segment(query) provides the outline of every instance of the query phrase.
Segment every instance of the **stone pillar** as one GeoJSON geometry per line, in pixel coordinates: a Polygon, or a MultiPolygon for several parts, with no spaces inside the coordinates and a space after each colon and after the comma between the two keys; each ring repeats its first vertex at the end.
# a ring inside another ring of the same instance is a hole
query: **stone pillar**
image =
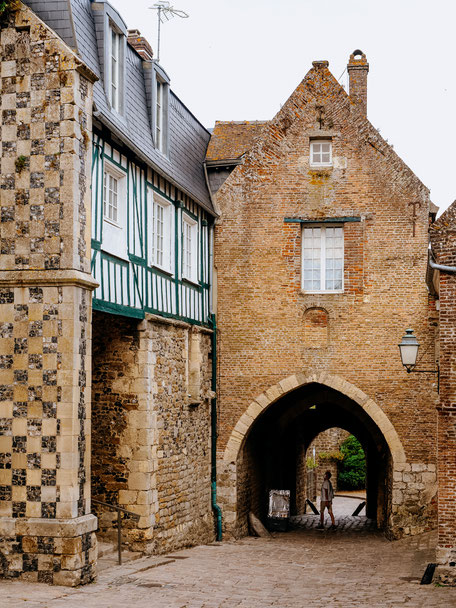
{"type": "Polygon", "coordinates": [[[93,580],[96,557],[96,518],[90,514],[90,415],[91,291],[95,285],[90,273],[90,156],[92,87],[95,77],[65,45],[26,7],[22,6],[1,29],[2,121],[0,259],[0,405],[2,434],[0,441],[0,575],[23,580],[75,585],[93,580]]]}

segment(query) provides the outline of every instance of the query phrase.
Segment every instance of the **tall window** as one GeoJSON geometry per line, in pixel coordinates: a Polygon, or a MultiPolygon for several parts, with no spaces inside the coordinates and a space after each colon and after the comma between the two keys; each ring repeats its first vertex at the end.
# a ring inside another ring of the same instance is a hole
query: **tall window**
{"type": "Polygon", "coordinates": [[[157,77],[156,84],[156,134],[155,132],[156,140],[156,146],[160,151],[164,152],[164,85],[157,77]]]}
{"type": "Polygon", "coordinates": [[[151,220],[149,234],[149,248],[150,250],[149,263],[162,269],[168,272],[172,272],[172,249],[173,227],[173,208],[171,204],[157,195],[149,191],[149,208],[151,211],[151,220]]]}
{"type": "Polygon", "coordinates": [[[126,184],[127,180],[125,172],[116,166],[112,164],[106,159],[104,163],[103,183],[102,206],[103,222],[102,227],[102,247],[104,251],[121,258],[125,258],[127,254],[126,229],[126,223],[127,197],[126,184]]]}
{"type": "Polygon", "coordinates": [[[329,140],[316,140],[310,142],[310,166],[332,166],[332,142],[329,140]]]}
{"type": "Polygon", "coordinates": [[[121,76],[121,35],[111,28],[110,62],[110,101],[113,109],[119,112],[120,110],[120,98],[121,76]]]}
{"type": "Polygon", "coordinates": [[[103,214],[104,218],[113,222],[118,223],[118,204],[119,184],[117,178],[106,170],[104,174],[103,191],[103,214]]]}
{"type": "Polygon", "coordinates": [[[183,217],[183,230],[182,239],[183,243],[182,248],[182,273],[183,277],[196,283],[198,274],[197,269],[198,260],[197,233],[197,222],[185,216],[183,217]]]}
{"type": "Polygon", "coordinates": [[[344,254],[343,241],[343,227],[307,227],[303,229],[302,248],[302,288],[306,291],[318,292],[323,291],[334,292],[343,290],[343,258],[344,254]]]}

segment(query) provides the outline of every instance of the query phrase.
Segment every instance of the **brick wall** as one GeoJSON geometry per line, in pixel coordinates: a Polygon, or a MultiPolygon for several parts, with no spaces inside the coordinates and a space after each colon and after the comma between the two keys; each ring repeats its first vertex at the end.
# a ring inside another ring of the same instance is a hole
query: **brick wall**
{"type": "MultiPolygon", "coordinates": [[[[232,447],[247,440],[251,426],[263,408],[289,390],[280,387],[287,377],[333,374],[340,379],[342,393],[348,384],[362,391],[381,410],[392,429],[383,435],[390,446],[393,430],[405,457],[407,466],[422,465],[435,476],[436,450],[435,377],[424,374],[406,374],[400,362],[397,345],[407,327],[414,327],[422,346],[422,367],[434,365],[433,326],[429,318],[429,298],[424,280],[428,240],[428,191],[361,114],[353,111],[349,98],[325,67],[317,64],[272,121],[268,123],[242,165],[236,168],[217,192],[216,199],[221,212],[215,232],[215,261],[218,279],[218,325],[220,329],[219,378],[220,429],[219,450],[221,476],[229,480],[236,457],[232,447]],[[344,222],[344,293],[304,293],[301,289],[301,226],[297,223],[285,223],[284,218],[314,219],[353,217],[361,221],[344,222]],[[333,167],[315,170],[309,166],[310,139],[318,135],[333,138],[333,167]],[[410,203],[418,200],[416,221],[410,203]],[[315,322],[313,310],[321,311],[315,322]],[[320,324],[325,315],[325,328],[320,324]]],[[[428,510],[433,486],[413,487],[423,480],[405,481],[391,481],[387,522],[396,535],[423,530],[423,526],[432,525],[433,509],[428,510]],[[419,504],[424,520],[412,516],[418,493],[424,504],[419,504]],[[405,483],[392,501],[391,493],[396,483],[405,483]]],[[[235,493],[227,489],[221,495],[236,503],[235,493]]],[[[229,528],[234,517],[229,506],[229,528]]]]}
{"type": "Polygon", "coordinates": [[[339,451],[342,443],[349,435],[348,431],[338,428],[332,428],[318,435],[307,450],[306,458],[313,457],[313,450],[315,449],[316,460],[318,464],[315,469],[317,490],[319,490],[323,481],[324,475],[327,470],[331,471],[332,475],[331,480],[335,491],[338,486],[337,479],[338,467],[337,462],[324,460],[319,460],[319,453],[325,453],[339,451]]]}
{"type": "MultiPolygon", "coordinates": [[[[438,473],[439,485],[437,561],[440,565],[437,571],[438,580],[444,583],[456,584],[456,376],[455,372],[456,354],[456,338],[455,334],[456,316],[456,273],[439,272],[439,301],[440,305],[439,322],[440,403],[438,410],[438,473]]],[[[456,206],[454,202],[431,227],[430,232],[432,251],[438,264],[456,267],[456,206]]]]}

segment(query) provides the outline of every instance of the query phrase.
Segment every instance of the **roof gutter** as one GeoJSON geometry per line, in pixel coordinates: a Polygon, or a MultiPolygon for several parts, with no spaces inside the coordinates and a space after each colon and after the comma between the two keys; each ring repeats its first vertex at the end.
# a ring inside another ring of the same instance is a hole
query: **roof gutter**
{"type": "Polygon", "coordinates": [[[211,202],[213,207],[214,213],[216,218],[220,216],[220,212],[216,204],[211,191],[208,175],[207,168],[207,161],[203,160],[203,168],[206,186],[208,191],[211,202]]]}

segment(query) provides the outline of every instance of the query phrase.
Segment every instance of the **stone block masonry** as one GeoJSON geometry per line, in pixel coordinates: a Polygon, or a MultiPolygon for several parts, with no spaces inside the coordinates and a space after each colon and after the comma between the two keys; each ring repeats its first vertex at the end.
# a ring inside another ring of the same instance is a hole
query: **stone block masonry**
{"type": "MultiPolygon", "coordinates": [[[[142,516],[138,523],[125,521],[125,540],[135,550],[158,553],[213,540],[214,534],[210,500],[210,431],[211,347],[210,334],[205,330],[185,323],[151,317],[139,323],[135,320],[94,312],[93,323],[92,449],[92,494],[94,498],[112,504],[118,504],[142,516]]],[[[101,535],[109,536],[115,534],[116,519],[114,513],[94,504],[94,509],[99,517],[101,535]]]]}
{"type": "Polygon", "coordinates": [[[73,586],[93,579],[96,558],[95,517],[90,514],[89,468],[90,464],[91,291],[94,285],[90,272],[88,155],[91,129],[92,85],[95,78],[62,41],[23,5],[2,26],[0,37],[1,102],[0,335],[0,416],[2,432],[0,439],[0,570],[1,576],[73,586]]]}

